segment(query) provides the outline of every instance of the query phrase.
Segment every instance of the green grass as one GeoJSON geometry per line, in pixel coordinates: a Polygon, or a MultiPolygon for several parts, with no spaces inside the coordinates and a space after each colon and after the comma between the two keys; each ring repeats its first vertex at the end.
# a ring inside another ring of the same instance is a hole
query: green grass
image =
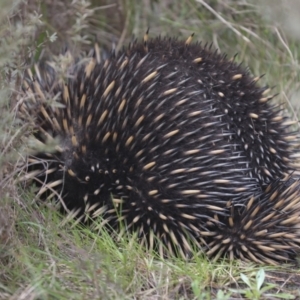
{"type": "Polygon", "coordinates": [[[18,172],[18,164],[22,163],[24,155],[29,152],[28,127],[16,121],[14,106],[18,105],[21,77],[25,67],[50,52],[59,53],[66,45],[73,49],[82,49],[97,39],[104,49],[109,49],[114,42],[117,49],[131,40],[133,34],[140,40],[149,26],[151,35],[174,35],[185,39],[194,31],[196,40],[213,43],[213,47],[231,57],[238,53],[237,61],[247,65],[255,76],[266,74],[261,80],[262,85],[269,84],[278,95],[275,99],[295,121],[299,115],[300,79],[300,50],[299,45],[300,9],[297,16],[298,1],[265,1],[263,7],[259,1],[211,0],[158,0],[92,1],[93,6],[87,6],[84,2],[44,1],[13,2],[4,0],[0,12],[0,64],[1,68],[0,93],[0,107],[1,111],[0,132],[0,299],[242,299],[295,299],[300,297],[300,270],[294,266],[259,266],[251,263],[222,261],[214,262],[200,255],[188,262],[181,259],[160,260],[152,253],[145,252],[133,238],[125,238],[116,243],[104,229],[99,232],[73,225],[71,221],[64,224],[63,219],[51,205],[37,205],[34,200],[34,190],[25,191],[15,182],[18,172]],[[66,4],[69,9],[62,9],[66,4]]]}

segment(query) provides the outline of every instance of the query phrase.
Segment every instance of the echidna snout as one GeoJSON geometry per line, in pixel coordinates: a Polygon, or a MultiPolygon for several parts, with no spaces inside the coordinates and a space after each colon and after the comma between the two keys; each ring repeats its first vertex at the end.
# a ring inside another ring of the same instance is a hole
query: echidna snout
{"type": "Polygon", "coordinates": [[[21,118],[28,120],[28,115],[35,117],[34,132],[36,139],[43,143],[52,138],[59,138],[60,142],[55,153],[48,154],[40,153],[29,157],[29,175],[41,187],[38,195],[43,198],[63,198],[64,206],[84,221],[89,217],[103,216],[103,223],[119,231],[120,220],[124,221],[127,229],[137,232],[141,242],[151,248],[156,247],[161,254],[179,252],[184,256],[190,253],[194,245],[211,256],[217,257],[226,254],[231,258],[237,257],[258,262],[273,263],[294,259],[300,248],[298,182],[287,185],[284,178],[294,171],[292,155],[298,142],[297,135],[290,130],[290,122],[280,114],[278,109],[269,103],[272,97],[267,95],[266,88],[261,88],[246,70],[200,44],[169,38],[158,38],[151,40],[145,39],[143,43],[136,42],[123,51],[102,61],[99,48],[95,47],[94,56],[74,64],[68,71],[65,83],[56,76],[55,67],[49,65],[42,69],[37,66],[35,79],[30,73],[23,84],[27,96],[20,111],[21,118]],[[59,106],[49,104],[47,94],[57,98],[59,106]]]}

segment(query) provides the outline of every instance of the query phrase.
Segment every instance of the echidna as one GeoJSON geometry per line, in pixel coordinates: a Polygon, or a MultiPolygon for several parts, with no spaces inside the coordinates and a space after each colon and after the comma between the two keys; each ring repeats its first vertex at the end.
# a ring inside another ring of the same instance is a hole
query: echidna
{"type": "Polygon", "coordinates": [[[293,180],[293,154],[298,143],[297,135],[290,128],[291,122],[280,114],[280,109],[269,103],[268,89],[257,86],[258,78],[254,78],[244,68],[200,43],[191,43],[192,36],[185,41],[172,38],[157,38],[149,40],[147,33],[142,43],[134,42],[127,48],[102,61],[98,45],[94,48],[93,55],[78,60],[68,69],[65,81],[60,78],[52,65],[37,66],[34,78],[30,71],[23,85],[27,95],[22,104],[19,115],[24,119],[34,116],[34,135],[38,141],[45,143],[52,139],[59,139],[56,153],[39,153],[29,156],[27,165],[28,171],[27,178],[34,178],[40,187],[38,196],[60,199],[65,209],[84,221],[89,217],[103,216],[103,223],[119,231],[120,220],[125,223],[125,229],[136,232],[142,243],[150,248],[156,248],[161,255],[181,253],[185,257],[197,248],[216,258],[222,255],[273,264],[280,261],[289,261],[295,258],[300,249],[300,202],[297,180],[293,180]],[[56,98],[56,105],[47,100],[56,98]]]}

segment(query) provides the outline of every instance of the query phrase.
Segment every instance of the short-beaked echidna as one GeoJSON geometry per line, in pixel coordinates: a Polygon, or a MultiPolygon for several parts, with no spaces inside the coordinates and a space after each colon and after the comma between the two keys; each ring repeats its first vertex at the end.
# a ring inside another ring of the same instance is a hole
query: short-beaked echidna
{"type": "Polygon", "coordinates": [[[30,71],[23,84],[27,96],[20,107],[20,114],[23,119],[34,117],[34,135],[42,144],[54,138],[59,140],[56,153],[39,153],[29,156],[27,166],[29,171],[26,178],[34,178],[40,187],[39,196],[60,199],[66,209],[84,221],[88,217],[102,216],[103,222],[120,231],[119,223],[123,221],[126,229],[137,233],[142,243],[151,248],[156,247],[161,255],[177,252],[188,256],[194,247],[206,252],[208,256],[218,257],[225,254],[232,258],[236,257],[257,262],[273,263],[294,259],[300,248],[300,228],[299,224],[300,204],[297,181],[290,178],[293,171],[293,155],[298,138],[290,129],[291,122],[281,115],[278,107],[270,105],[267,88],[260,88],[247,70],[199,43],[191,43],[192,37],[182,41],[172,38],[157,38],[149,40],[146,33],[143,43],[134,42],[127,48],[102,61],[97,45],[90,56],[76,60],[68,70],[64,81],[49,62],[46,67],[36,66],[34,78],[30,71]],[[56,105],[48,100],[56,98],[56,105]]]}

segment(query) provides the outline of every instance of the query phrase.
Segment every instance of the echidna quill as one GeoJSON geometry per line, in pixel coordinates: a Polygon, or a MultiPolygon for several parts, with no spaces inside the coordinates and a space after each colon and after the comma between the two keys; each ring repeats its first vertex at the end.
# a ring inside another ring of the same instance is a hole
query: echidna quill
{"type": "Polygon", "coordinates": [[[136,232],[143,245],[156,249],[162,256],[180,254],[185,257],[195,250],[204,251],[210,257],[218,258],[225,255],[231,259],[236,258],[262,263],[274,264],[294,260],[300,249],[300,203],[298,182],[292,178],[295,150],[298,143],[297,135],[290,129],[292,122],[280,115],[280,109],[269,103],[268,89],[257,86],[257,78],[253,78],[247,70],[199,43],[191,43],[192,36],[185,41],[169,38],[148,39],[147,33],[142,43],[138,42],[102,61],[99,49],[96,45],[92,55],[76,61],[68,70],[64,80],[59,77],[55,68],[49,64],[43,67],[36,65],[34,78],[30,71],[23,84],[26,95],[20,109],[21,118],[28,120],[33,116],[34,136],[40,142],[45,143],[53,139],[59,140],[56,153],[37,153],[28,157],[26,178],[32,178],[40,188],[38,196],[42,198],[54,198],[61,202],[65,210],[83,221],[100,216],[106,224],[118,231],[120,222],[124,222],[126,231],[136,232]],[[48,99],[55,99],[60,105],[55,105],[48,99]]]}

